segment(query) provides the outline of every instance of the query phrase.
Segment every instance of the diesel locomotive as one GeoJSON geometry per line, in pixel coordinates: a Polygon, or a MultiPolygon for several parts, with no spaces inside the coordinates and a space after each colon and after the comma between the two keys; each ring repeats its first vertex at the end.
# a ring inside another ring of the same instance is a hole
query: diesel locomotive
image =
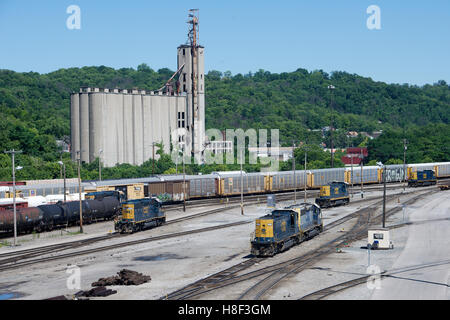
{"type": "Polygon", "coordinates": [[[437,181],[437,179],[433,170],[422,170],[424,171],[419,171],[413,172],[409,180],[408,181],[408,186],[411,187],[427,186],[432,185],[436,185],[437,181]]]}
{"type": "Polygon", "coordinates": [[[152,198],[146,199],[131,200],[122,203],[122,219],[115,221],[115,230],[121,233],[131,233],[153,227],[159,226],[165,223],[166,219],[165,213],[161,210],[162,205],[160,199],[153,197],[152,198]]]}
{"type": "Polygon", "coordinates": [[[340,182],[332,181],[328,185],[320,187],[320,192],[319,197],[315,199],[315,203],[321,207],[321,208],[325,208],[339,205],[344,204],[342,205],[349,204],[350,200],[348,188],[348,184],[344,182],[340,182]]]}
{"type": "Polygon", "coordinates": [[[322,215],[320,207],[315,204],[307,203],[289,206],[282,209],[275,209],[268,214],[256,220],[255,231],[255,235],[251,242],[251,253],[255,256],[265,257],[274,255],[313,237],[323,231],[323,226],[322,215]]]}

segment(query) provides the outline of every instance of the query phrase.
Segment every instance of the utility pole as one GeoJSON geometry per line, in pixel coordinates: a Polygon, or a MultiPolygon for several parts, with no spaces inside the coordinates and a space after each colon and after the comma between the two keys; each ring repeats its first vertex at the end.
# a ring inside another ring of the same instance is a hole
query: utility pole
{"type": "Polygon", "coordinates": [[[349,157],[351,158],[351,196],[353,199],[354,194],[353,196],[353,187],[354,189],[353,182],[353,156],[349,157]]]}
{"type": "Polygon", "coordinates": [[[330,133],[331,157],[331,168],[334,168],[334,158],[333,147],[334,149],[333,140],[333,110],[332,106],[333,98],[333,91],[335,88],[335,86],[331,85],[329,85],[328,88],[330,91],[330,108],[331,118],[330,133]]]}
{"type": "Polygon", "coordinates": [[[23,152],[21,150],[17,151],[13,149],[9,151],[5,151],[6,154],[11,154],[12,156],[12,168],[13,188],[13,205],[14,225],[14,246],[18,245],[17,244],[17,221],[16,202],[16,192],[15,173],[15,153],[19,154],[23,152]]]}
{"type": "Polygon", "coordinates": [[[295,168],[296,170],[295,165],[295,144],[293,139],[293,159],[292,157],[293,161],[293,177],[294,181],[293,179],[294,195],[294,204],[296,201],[296,177],[295,168]]]}
{"type": "Polygon", "coordinates": [[[240,154],[241,154],[240,159],[241,157],[240,166],[240,174],[241,182],[240,180],[241,188],[241,215],[244,215],[243,194],[243,147],[241,147],[240,154]]]}
{"type": "MultiPolygon", "coordinates": [[[[60,178],[63,179],[63,169],[61,166],[60,171],[60,178]]],[[[62,163],[63,158],[62,160],[63,156],[62,158],[63,152],[64,151],[60,151],[60,160],[62,163]]]]}
{"type": "Polygon", "coordinates": [[[361,163],[361,198],[363,198],[364,197],[363,192],[363,150],[361,146],[360,152],[361,150],[360,156],[361,160],[360,165],[361,163]]]}
{"type": "Polygon", "coordinates": [[[404,179],[403,187],[403,191],[405,191],[406,187],[406,178],[407,174],[406,169],[406,156],[407,144],[407,140],[405,139],[403,139],[404,154],[403,169],[403,181],[404,179]]]}
{"type": "Polygon", "coordinates": [[[183,159],[182,157],[183,163],[183,212],[187,211],[186,210],[186,183],[185,170],[185,166],[184,151],[183,154],[183,159]]]}
{"type": "Polygon", "coordinates": [[[153,158],[152,163],[153,161],[152,166],[152,177],[154,174],[155,158],[155,142],[153,142],[152,145],[152,160],[153,158]]]}
{"type": "Polygon", "coordinates": [[[307,183],[306,178],[307,176],[306,172],[307,168],[307,151],[306,142],[305,144],[305,151],[304,168],[305,181],[304,188],[304,202],[306,205],[307,199],[306,185],[307,183]]]}
{"type": "Polygon", "coordinates": [[[80,168],[81,164],[80,151],[77,151],[77,155],[78,173],[78,179],[79,197],[79,204],[80,222],[80,233],[83,233],[83,217],[82,208],[81,189],[81,177],[80,168]]]}
{"type": "Polygon", "coordinates": [[[65,164],[61,161],[57,162],[59,163],[64,174],[63,173],[64,185],[64,204],[66,201],[66,175],[65,164]]]}
{"type": "Polygon", "coordinates": [[[383,192],[383,218],[382,227],[385,228],[385,221],[386,203],[386,167],[384,164],[383,169],[383,185],[384,183],[383,192]]]}

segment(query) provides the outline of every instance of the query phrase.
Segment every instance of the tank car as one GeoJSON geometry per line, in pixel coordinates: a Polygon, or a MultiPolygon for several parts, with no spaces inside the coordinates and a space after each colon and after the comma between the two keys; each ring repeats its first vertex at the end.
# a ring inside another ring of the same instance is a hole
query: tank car
{"type": "MultiPolygon", "coordinates": [[[[22,208],[16,209],[16,219],[17,231],[23,233],[30,232],[34,230],[34,228],[40,225],[42,221],[43,215],[42,211],[35,207],[30,207],[26,208],[22,208]]],[[[14,230],[14,214],[13,210],[5,210],[0,212],[0,231],[10,232],[14,230]]]]}
{"type": "Polygon", "coordinates": [[[160,200],[154,197],[148,199],[144,199],[132,200],[122,203],[122,218],[115,223],[115,230],[121,233],[131,233],[164,224],[166,219],[165,214],[161,209],[162,205],[160,200]]]}
{"type": "Polygon", "coordinates": [[[256,220],[255,231],[255,236],[251,242],[251,254],[263,257],[272,256],[304,241],[313,237],[323,231],[323,222],[320,207],[315,204],[303,203],[304,204],[295,205],[271,211],[271,213],[256,220]]]}

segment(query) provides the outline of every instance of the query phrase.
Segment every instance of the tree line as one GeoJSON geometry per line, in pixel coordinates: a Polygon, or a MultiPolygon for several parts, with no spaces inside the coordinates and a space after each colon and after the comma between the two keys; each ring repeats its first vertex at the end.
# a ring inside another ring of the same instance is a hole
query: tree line
{"type": "MultiPolygon", "coordinates": [[[[273,73],[263,70],[253,73],[233,75],[229,72],[210,71],[206,76],[206,127],[224,130],[228,128],[280,129],[281,146],[289,146],[293,143],[306,145],[309,153],[308,169],[325,168],[331,165],[330,153],[323,150],[320,145],[330,146],[330,132],[321,128],[334,127],[333,140],[335,148],[344,148],[350,146],[367,146],[369,150],[368,162],[378,161],[396,163],[403,160],[403,139],[408,140],[407,163],[450,160],[449,140],[450,126],[450,86],[443,80],[431,85],[417,86],[405,84],[388,84],[345,72],[334,72],[329,74],[321,70],[309,71],[298,68],[295,72],[273,73]],[[347,131],[370,132],[383,131],[379,138],[371,140],[361,135],[352,139],[347,136],[347,131]],[[337,88],[331,92],[328,87],[331,83],[337,88]]],[[[113,88],[136,88],[151,90],[161,87],[174,72],[166,68],[155,71],[144,63],[135,68],[114,69],[104,66],[62,69],[46,74],[32,72],[20,73],[9,70],[0,70],[0,151],[13,149],[22,150],[23,154],[17,156],[17,164],[24,168],[18,172],[18,179],[38,179],[59,178],[61,170],[58,162],[62,157],[54,139],[69,141],[70,131],[70,93],[77,92],[81,86],[113,88]]],[[[141,167],[124,164],[102,170],[102,178],[123,178],[152,175],[153,162],[150,158],[141,167]]],[[[188,173],[208,173],[213,171],[238,170],[239,164],[229,165],[190,165],[185,168],[188,173]]],[[[155,174],[177,172],[176,166],[167,155],[161,154],[159,160],[155,162],[155,174]]],[[[11,156],[0,153],[0,180],[11,180],[11,156]]],[[[81,165],[82,179],[98,179],[98,159],[95,163],[81,165]]],[[[69,155],[63,154],[67,177],[75,177],[77,170],[69,155]]],[[[304,150],[300,148],[295,150],[296,163],[302,163],[304,150]]],[[[244,166],[246,171],[259,171],[261,164],[244,166]]],[[[343,166],[340,153],[335,153],[335,166],[343,166]]],[[[289,161],[281,164],[281,170],[290,170],[293,164],[289,161]]]]}

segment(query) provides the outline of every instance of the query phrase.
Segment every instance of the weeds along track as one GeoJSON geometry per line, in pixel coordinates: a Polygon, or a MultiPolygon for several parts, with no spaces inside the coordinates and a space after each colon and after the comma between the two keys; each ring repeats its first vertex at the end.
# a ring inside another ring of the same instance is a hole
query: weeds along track
{"type": "MultiPolygon", "coordinates": [[[[325,226],[325,231],[332,229],[352,219],[358,219],[350,231],[326,243],[313,252],[308,253],[293,259],[242,274],[238,274],[248,269],[264,259],[255,257],[186,286],[161,298],[162,299],[188,299],[199,298],[204,295],[213,291],[253,279],[263,277],[263,278],[240,295],[239,299],[258,299],[288,276],[297,273],[306,268],[321,257],[332,252],[337,247],[345,243],[353,241],[362,236],[366,236],[367,230],[371,224],[381,220],[381,214],[375,218],[373,215],[382,204],[382,200],[363,208],[358,210],[325,226]]],[[[424,193],[409,200],[404,203],[411,203],[424,196],[437,190],[431,190],[424,193]]],[[[386,216],[388,216],[400,209],[398,207],[387,211],[386,216]]],[[[387,201],[391,201],[396,199],[399,195],[392,195],[387,197],[387,201]]],[[[423,189],[412,193],[424,192],[423,189]]]]}

